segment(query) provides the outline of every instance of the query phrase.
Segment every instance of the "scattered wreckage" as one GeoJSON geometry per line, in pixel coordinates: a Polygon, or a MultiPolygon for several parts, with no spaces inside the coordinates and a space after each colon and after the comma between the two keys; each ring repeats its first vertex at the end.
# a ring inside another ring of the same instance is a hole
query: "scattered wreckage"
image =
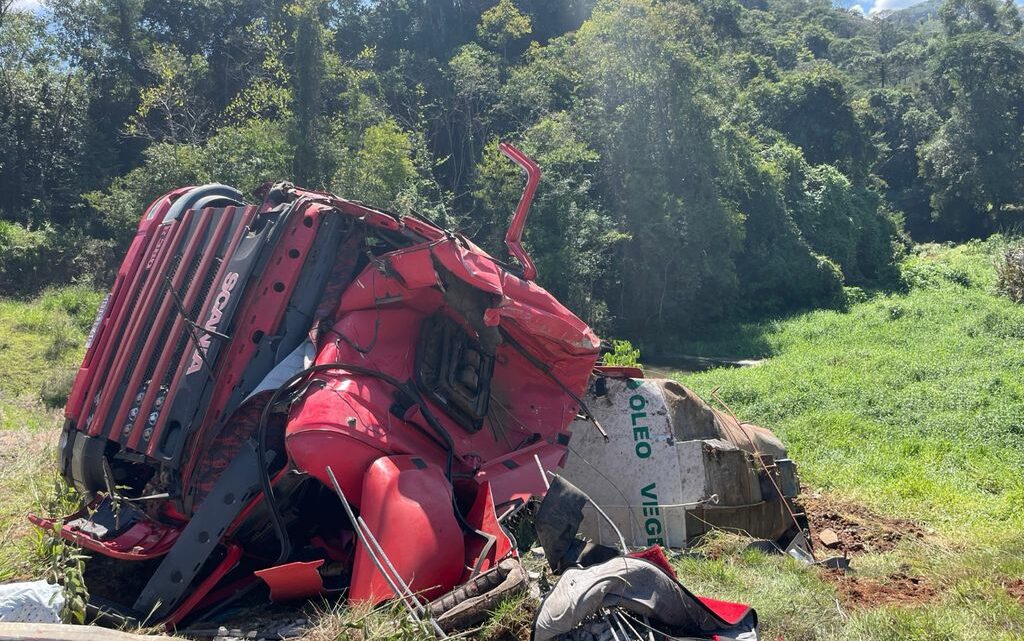
{"type": "Polygon", "coordinates": [[[62,474],[87,499],[80,512],[59,520],[32,519],[116,567],[103,584],[89,585],[93,608],[103,615],[178,627],[261,590],[277,602],[338,593],[352,603],[376,604],[396,598],[437,634],[478,621],[481,610],[527,584],[514,540],[503,524],[538,496],[537,531],[552,567],[563,576],[539,608],[535,639],[577,638],[587,626],[606,625],[616,635],[648,639],[647,626],[700,637],[756,638],[756,616],[745,606],[695,597],[676,581],[658,546],[682,546],[712,525],[737,528],[771,539],[795,535],[790,502],[798,487],[793,468],[775,437],[716,412],[675,382],[644,380],[639,370],[598,366],[601,344],[594,332],[534,281],[536,269],[519,242],[541,171],[530,159],[508,144],[500,149],[527,172],[527,183],[505,239],[518,266],[493,258],[463,236],[419,216],[399,216],[363,204],[281,183],[264,189],[259,204],[247,204],[238,190],[218,184],[177,189],[156,200],[144,214],[110,293],[100,310],[67,405],[60,450],[62,474]]]}

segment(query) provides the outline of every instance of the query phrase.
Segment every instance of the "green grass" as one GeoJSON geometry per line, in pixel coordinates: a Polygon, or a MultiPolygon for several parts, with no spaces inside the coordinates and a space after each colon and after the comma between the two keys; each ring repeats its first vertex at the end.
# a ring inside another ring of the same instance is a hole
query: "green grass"
{"type": "Polygon", "coordinates": [[[84,343],[102,295],[82,286],[48,291],[32,301],[0,300],[0,491],[4,499],[0,502],[0,582],[41,576],[52,572],[58,560],[47,548],[53,545],[27,522],[26,515],[31,512],[53,515],[63,507],[55,504],[55,448],[62,422],[63,402],[84,352],[84,343]]]}
{"type": "Polygon", "coordinates": [[[906,292],[877,294],[845,311],[817,311],[779,321],[737,327],[736,338],[715,338],[714,348],[739,347],[742,355],[769,357],[757,368],[721,369],[677,378],[710,400],[712,389],[720,396],[741,418],[771,428],[788,446],[804,482],[827,494],[861,502],[884,514],[909,518],[935,529],[925,542],[904,543],[892,552],[855,558],[854,566],[862,576],[877,575],[883,583],[894,568],[907,568],[937,588],[938,595],[927,604],[845,612],[834,601],[835,593],[819,572],[785,560],[732,553],[706,563],[688,560],[682,564],[684,582],[696,590],[748,601],[758,608],[770,639],[1016,639],[1024,636],[1024,608],[1009,597],[1002,586],[1008,581],[1024,576],[1024,544],[1018,530],[1024,525],[1024,308],[994,294],[994,258],[1005,243],[1000,239],[956,247],[922,246],[903,265],[906,292]],[[759,354],[742,354],[742,347],[757,346],[759,354]]]}
{"type": "Polygon", "coordinates": [[[76,370],[84,351],[84,344],[102,294],[86,287],[70,287],[46,292],[32,301],[0,300],[0,429],[24,429],[36,431],[50,427],[59,419],[59,413],[45,406],[41,393],[49,390],[50,405],[63,405],[53,387],[68,387],[71,374],[76,370]]]}

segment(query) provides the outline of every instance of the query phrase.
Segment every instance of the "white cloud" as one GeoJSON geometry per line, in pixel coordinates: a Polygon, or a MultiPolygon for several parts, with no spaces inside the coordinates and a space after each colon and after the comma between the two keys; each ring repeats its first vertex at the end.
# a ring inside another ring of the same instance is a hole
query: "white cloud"
{"type": "Polygon", "coordinates": [[[865,10],[861,4],[854,4],[848,8],[852,12],[857,13],[861,15],[865,15],[865,10]]]}
{"type": "Polygon", "coordinates": [[[876,0],[869,13],[873,14],[883,11],[888,11],[902,9],[920,3],[921,0],[876,0]]]}

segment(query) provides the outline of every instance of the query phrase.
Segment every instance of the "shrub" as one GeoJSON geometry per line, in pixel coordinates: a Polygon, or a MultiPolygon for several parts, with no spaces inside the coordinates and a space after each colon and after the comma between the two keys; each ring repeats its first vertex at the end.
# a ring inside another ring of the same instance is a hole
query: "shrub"
{"type": "Polygon", "coordinates": [[[44,405],[48,408],[53,409],[63,408],[66,403],[70,393],[77,371],[74,369],[62,369],[56,371],[50,376],[43,380],[39,390],[39,396],[44,405]]]}
{"type": "Polygon", "coordinates": [[[47,278],[50,267],[55,258],[52,230],[47,227],[31,230],[16,223],[0,221],[0,295],[8,295],[28,293],[34,290],[47,278]]]}
{"type": "Polygon", "coordinates": [[[71,319],[62,314],[48,329],[50,336],[50,343],[44,351],[44,355],[47,360],[54,361],[58,360],[64,356],[70,349],[77,347],[80,343],[80,333],[71,319]]]}
{"type": "Polygon", "coordinates": [[[602,359],[602,364],[606,366],[635,367],[641,367],[640,358],[640,350],[633,347],[630,341],[626,340],[612,340],[612,351],[605,353],[602,359]]]}
{"type": "Polygon", "coordinates": [[[868,295],[862,288],[854,286],[843,287],[843,293],[847,305],[851,305],[864,302],[868,299],[868,295]]]}
{"type": "Polygon", "coordinates": [[[1016,303],[1024,303],[1024,243],[1020,243],[1008,248],[996,265],[997,279],[997,291],[1016,303]]]}
{"type": "Polygon", "coordinates": [[[59,230],[47,225],[36,229],[30,229],[19,224],[0,220],[0,296],[30,296],[51,285],[63,285],[76,282],[109,283],[117,266],[113,261],[119,258],[113,250],[113,241],[101,240],[87,236],[75,229],[59,230]]]}

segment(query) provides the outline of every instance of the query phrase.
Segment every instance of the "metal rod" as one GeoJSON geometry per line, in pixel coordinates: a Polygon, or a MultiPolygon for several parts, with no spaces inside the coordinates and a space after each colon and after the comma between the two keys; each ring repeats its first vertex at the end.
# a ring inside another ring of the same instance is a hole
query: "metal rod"
{"type": "MultiPolygon", "coordinates": [[[[616,525],[604,511],[590,496],[585,493],[583,493],[588,501],[606,521],[610,526],[618,537],[622,552],[628,555],[628,547],[622,534],[616,525]]],[[[554,477],[559,476],[550,471],[546,473],[554,477]]]]}
{"type": "Polygon", "coordinates": [[[546,490],[550,489],[550,482],[548,481],[546,472],[537,454],[533,454],[533,458],[540,473],[541,478],[546,490]]]}
{"type": "MultiPolygon", "coordinates": [[[[345,511],[356,531],[357,537],[367,551],[369,557],[395,594],[405,606],[413,620],[422,628],[424,623],[417,613],[418,605],[415,609],[409,602],[409,598],[415,599],[412,595],[402,591],[385,569],[375,552],[366,535],[368,528],[365,532],[360,526],[360,520],[355,515],[330,466],[326,466],[326,471],[331,481],[334,490],[342,502],[345,511]]],[[[435,633],[439,633],[442,638],[446,638],[435,621],[431,620],[435,633]]],[[[392,567],[388,559],[388,565],[392,567]]]]}

